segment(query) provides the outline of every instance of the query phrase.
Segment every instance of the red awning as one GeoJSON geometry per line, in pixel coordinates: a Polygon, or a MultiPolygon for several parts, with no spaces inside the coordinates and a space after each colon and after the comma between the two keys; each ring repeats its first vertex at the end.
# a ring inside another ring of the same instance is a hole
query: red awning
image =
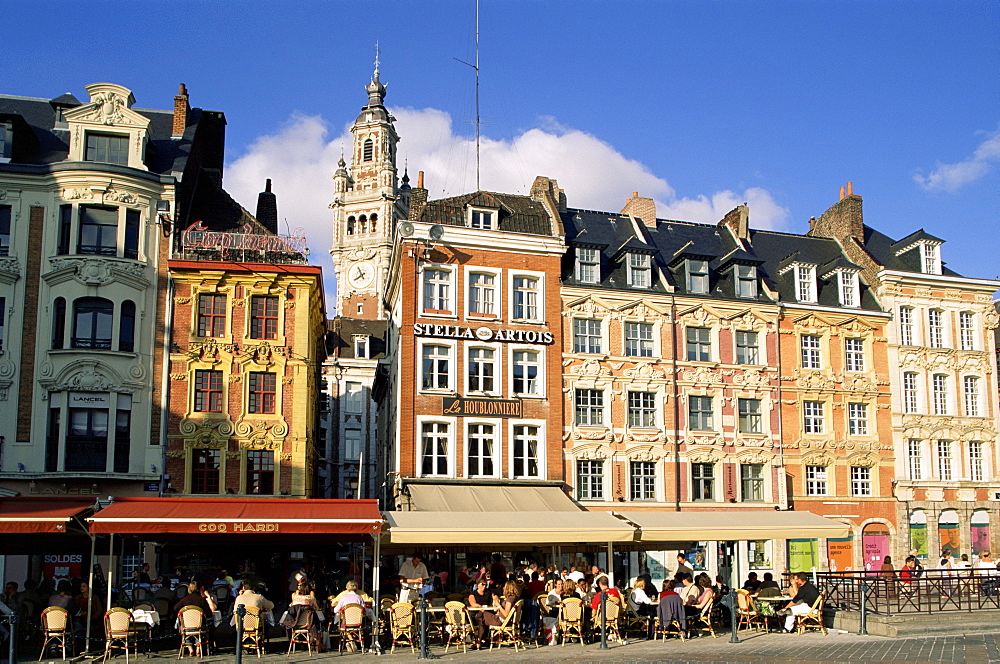
{"type": "Polygon", "coordinates": [[[252,538],[256,535],[339,534],[354,535],[380,533],[383,521],[376,500],[324,499],[246,499],[166,497],[162,498],[121,498],[88,519],[91,533],[138,534],[175,534],[222,535],[252,538]]]}
{"type": "Polygon", "coordinates": [[[94,505],[92,501],[75,501],[22,498],[0,499],[0,533],[66,533],[73,518],[93,509],[94,505]]]}

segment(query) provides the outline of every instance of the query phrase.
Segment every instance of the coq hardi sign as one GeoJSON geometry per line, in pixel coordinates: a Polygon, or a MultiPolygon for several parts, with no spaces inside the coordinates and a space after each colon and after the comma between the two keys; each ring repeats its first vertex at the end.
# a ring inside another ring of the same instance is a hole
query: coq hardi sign
{"type": "Polygon", "coordinates": [[[453,325],[415,323],[413,327],[415,336],[476,340],[486,342],[490,341],[540,344],[550,344],[554,341],[552,333],[547,331],[502,329],[496,330],[483,326],[475,328],[453,325]]]}

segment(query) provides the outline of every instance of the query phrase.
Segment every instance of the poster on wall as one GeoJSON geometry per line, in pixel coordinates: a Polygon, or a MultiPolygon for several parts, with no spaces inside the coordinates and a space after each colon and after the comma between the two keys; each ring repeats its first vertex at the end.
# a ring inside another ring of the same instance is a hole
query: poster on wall
{"type": "Polygon", "coordinates": [[[704,570],[706,569],[705,562],[706,562],[705,547],[695,547],[687,550],[685,553],[688,563],[695,571],[704,570]]]}
{"type": "Polygon", "coordinates": [[[82,561],[83,556],[76,554],[59,554],[57,555],[45,555],[43,558],[43,578],[53,580],[56,584],[63,580],[70,581],[74,578],[81,577],[82,561]]]}
{"type": "Polygon", "coordinates": [[[927,559],[928,555],[928,545],[926,524],[922,523],[910,523],[910,547],[917,552],[917,556],[922,559],[927,559]]]}
{"type": "Polygon", "coordinates": [[[818,541],[815,539],[794,539],[788,541],[788,549],[789,571],[793,573],[796,572],[810,572],[814,567],[818,567],[818,541]]]}
{"type": "Polygon", "coordinates": [[[989,525],[989,515],[984,511],[978,511],[973,513],[971,520],[971,531],[972,553],[977,555],[984,551],[990,551],[991,547],[989,525]]]}
{"type": "Polygon", "coordinates": [[[951,552],[954,556],[959,556],[960,540],[959,523],[939,523],[938,529],[939,533],[940,550],[942,553],[947,550],[951,552]]]}
{"type": "Polygon", "coordinates": [[[886,526],[879,524],[869,524],[863,529],[862,536],[863,563],[866,570],[879,570],[885,556],[890,555],[890,533],[886,526]]]}
{"type": "Polygon", "coordinates": [[[828,563],[830,571],[849,571],[853,569],[853,535],[845,538],[827,538],[828,556],[828,563]]]}

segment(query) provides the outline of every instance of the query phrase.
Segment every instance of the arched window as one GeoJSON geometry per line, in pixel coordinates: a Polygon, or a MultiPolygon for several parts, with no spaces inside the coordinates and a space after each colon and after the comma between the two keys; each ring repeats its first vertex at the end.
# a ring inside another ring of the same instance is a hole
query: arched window
{"type": "Polygon", "coordinates": [[[978,554],[983,551],[991,551],[990,534],[990,521],[989,512],[985,510],[977,510],[972,513],[970,521],[971,529],[972,553],[978,554]]]}
{"type": "Polygon", "coordinates": [[[373,161],[373,143],[372,139],[365,139],[363,146],[363,161],[373,161]]]}
{"type": "Polygon", "coordinates": [[[134,352],[135,323],[136,307],[133,301],[124,301],[121,307],[121,316],[119,324],[119,350],[126,352],[134,352]]]}
{"type": "Polygon", "coordinates": [[[863,566],[867,569],[879,570],[885,556],[890,555],[890,533],[885,524],[871,523],[864,526],[862,533],[862,550],[864,554],[863,566]]]}
{"type": "Polygon", "coordinates": [[[362,235],[368,232],[367,217],[364,215],[359,216],[359,231],[362,235]]]}
{"type": "Polygon", "coordinates": [[[940,550],[942,557],[946,550],[952,553],[959,551],[960,547],[960,541],[959,518],[958,513],[954,510],[943,510],[938,517],[938,530],[940,546],[940,550]]]}
{"type": "Polygon", "coordinates": [[[74,348],[105,349],[111,350],[114,305],[111,301],[103,298],[88,297],[77,299],[74,303],[73,331],[70,345],[74,348]]]}
{"type": "Polygon", "coordinates": [[[370,226],[370,232],[375,233],[376,231],[377,214],[372,213],[369,218],[370,226]]]}
{"type": "Polygon", "coordinates": [[[355,217],[351,216],[347,219],[346,233],[350,236],[355,234],[355,217]]]}
{"type": "Polygon", "coordinates": [[[52,349],[60,349],[64,348],[64,337],[66,314],[66,302],[64,298],[60,297],[55,300],[53,309],[52,338],[52,349]]]}

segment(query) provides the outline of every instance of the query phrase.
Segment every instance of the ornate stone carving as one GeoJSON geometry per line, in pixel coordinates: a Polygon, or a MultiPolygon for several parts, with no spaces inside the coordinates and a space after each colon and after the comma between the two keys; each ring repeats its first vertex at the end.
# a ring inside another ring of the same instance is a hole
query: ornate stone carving
{"type": "Polygon", "coordinates": [[[870,451],[859,451],[850,455],[848,459],[851,466],[855,466],[871,468],[877,466],[880,460],[880,456],[870,451]]]}
{"type": "Polygon", "coordinates": [[[740,463],[767,464],[774,458],[775,455],[759,450],[741,452],[738,456],[740,463]]]}
{"type": "Polygon", "coordinates": [[[127,107],[127,100],[122,96],[113,92],[107,91],[97,92],[92,98],[91,101],[95,106],[86,118],[107,125],[111,125],[125,121],[124,109],[127,107]]]}
{"type": "Polygon", "coordinates": [[[733,383],[747,387],[751,387],[764,386],[768,385],[769,381],[767,377],[763,375],[761,371],[757,369],[747,369],[742,372],[736,372],[733,377],[733,383]]]}
{"type": "Polygon", "coordinates": [[[718,325],[720,321],[720,317],[705,307],[700,305],[683,313],[678,317],[686,324],[701,327],[712,327],[718,325]]]}
{"type": "Polygon", "coordinates": [[[258,450],[265,450],[280,451],[282,447],[282,442],[263,437],[259,437],[241,441],[240,442],[241,449],[258,450]]]}
{"type": "Polygon", "coordinates": [[[842,384],[843,389],[858,392],[873,392],[877,391],[877,386],[874,381],[870,380],[867,377],[857,376],[846,379],[842,384]]]}
{"type": "Polygon", "coordinates": [[[631,369],[627,369],[623,372],[628,378],[643,380],[660,379],[665,378],[665,374],[648,362],[644,362],[631,369]]]}
{"type": "Polygon", "coordinates": [[[13,381],[9,380],[0,380],[0,401],[8,401],[9,388],[11,387],[13,381]]]}
{"type": "Polygon", "coordinates": [[[6,190],[0,189],[0,200],[5,200],[8,192],[6,190]]]}
{"type": "Polygon", "coordinates": [[[225,437],[232,435],[233,431],[233,426],[228,420],[222,419],[211,419],[195,420],[186,418],[180,421],[178,428],[181,434],[188,436],[198,433],[205,434],[214,434],[225,437]]]}
{"type": "Polygon", "coordinates": [[[291,461],[293,457],[294,456],[290,453],[282,453],[280,456],[281,461],[291,461]]]}
{"type": "Polygon", "coordinates": [[[723,382],[722,376],[718,373],[707,367],[702,366],[695,369],[687,369],[683,371],[682,376],[683,380],[700,384],[706,384],[719,383],[723,382]]]}
{"type": "Polygon", "coordinates": [[[187,454],[183,451],[168,451],[165,456],[170,459],[184,459],[187,454]]]}
{"type": "Polygon", "coordinates": [[[345,253],[348,260],[354,262],[364,260],[371,260],[375,258],[378,252],[374,248],[356,247],[345,253]]]}
{"type": "Polygon", "coordinates": [[[568,304],[564,312],[563,316],[570,316],[574,314],[583,314],[591,316],[603,316],[611,313],[611,309],[603,303],[590,296],[576,300],[568,304]]]}
{"type": "Polygon", "coordinates": [[[170,373],[170,378],[175,381],[182,381],[187,380],[187,373],[170,373]]]}
{"type": "Polygon", "coordinates": [[[832,390],[837,388],[837,381],[832,377],[826,376],[818,372],[806,372],[796,369],[796,383],[800,388],[814,390],[823,390],[821,389],[832,390]]]}
{"type": "Polygon", "coordinates": [[[708,449],[703,449],[689,450],[686,454],[687,460],[692,463],[717,463],[722,460],[723,456],[719,451],[710,448],[708,449]]]}
{"type": "Polygon", "coordinates": [[[603,428],[605,429],[582,431],[576,428],[573,432],[572,437],[577,440],[606,440],[610,441],[614,439],[613,433],[609,429],[603,428]]]}
{"type": "Polygon", "coordinates": [[[293,383],[294,379],[291,377],[283,377],[281,380],[282,384],[289,385],[293,383]]]}
{"type": "Polygon", "coordinates": [[[603,367],[599,361],[595,359],[588,359],[581,364],[570,367],[570,373],[575,375],[596,377],[603,376],[612,376],[610,369],[603,367]]]}
{"type": "Polygon", "coordinates": [[[588,446],[586,448],[578,449],[573,449],[573,457],[579,460],[603,460],[610,457],[610,451],[602,447],[588,446]]]}
{"type": "Polygon", "coordinates": [[[231,374],[229,377],[229,382],[232,383],[238,383],[242,382],[242,376],[239,374],[231,374]]]}
{"type": "Polygon", "coordinates": [[[93,199],[94,195],[92,190],[88,188],[67,188],[62,191],[62,196],[63,200],[88,200],[93,199]]]}
{"type": "Polygon", "coordinates": [[[660,442],[665,439],[662,433],[634,433],[630,432],[625,435],[625,441],[643,442],[647,443],[656,442],[660,442]]]}
{"type": "Polygon", "coordinates": [[[189,297],[175,297],[174,300],[175,303],[185,305],[183,304],[188,304],[191,300],[191,298],[189,297]]]}
{"type": "Polygon", "coordinates": [[[834,464],[834,457],[827,452],[818,450],[805,453],[802,457],[802,462],[806,465],[829,466],[834,464]]]}
{"type": "Polygon", "coordinates": [[[52,375],[53,371],[53,367],[52,363],[46,360],[41,365],[39,369],[39,374],[44,377],[48,377],[52,375]]]}
{"type": "Polygon", "coordinates": [[[0,260],[0,273],[4,273],[20,277],[20,268],[19,259],[12,257],[2,257],[0,260]]]}
{"type": "Polygon", "coordinates": [[[131,205],[137,203],[137,199],[132,193],[115,189],[113,185],[109,184],[108,188],[103,193],[104,202],[120,202],[131,205]]]}
{"type": "Polygon", "coordinates": [[[128,373],[130,377],[135,380],[140,381],[144,379],[146,374],[145,368],[139,364],[134,364],[129,367],[128,373]]]}
{"type": "Polygon", "coordinates": [[[627,452],[627,456],[631,461],[644,462],[653,462],[661,460],[664,456],[663,450],[658,449],[651,447],[635,448],[627,452]]]}

